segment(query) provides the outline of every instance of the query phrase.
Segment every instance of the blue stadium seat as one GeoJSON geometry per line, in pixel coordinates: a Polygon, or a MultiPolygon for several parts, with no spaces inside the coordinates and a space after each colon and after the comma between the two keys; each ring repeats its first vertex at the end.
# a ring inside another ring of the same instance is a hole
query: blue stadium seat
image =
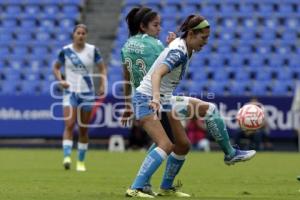
{"type": "Polygon", "coordinates": [[[267,89],[270,83],[269,81],[256,81],[250,86],[249,87],[249,88],[253,95],[260,96],[270,95],[269,94],[269,93],[267,89]]]}
{"type": "Polygon", "coordinates": [[[77,15],[79,14],[79,9],[77,5],[66,5],[62,7],[62,12],[66,14],[77,15]]]}
{"type": "Polygon", "coordinates": [[[83,4],[84,0],[60,0],[60,3],[64,5],[74,5],[81,6],[83,4]]]}
{"type": "Polygon", "coordinates": [[[234,81],[230,84],[229,91],[231,94],[232,95],[238,96],[241,95],[245,95],[245,89],[247,85],[247,82],[245,81],[234,81]]]}
{"type": "Polygon", "coordinates": [[[26,32],[21,33],[23,32],[20,31],[19,33],[19,30],[16,34],[17,37],[16,38],[17,41],[24,42],[28,42],[32,41],[33,37],[32,33],[30,31],[26,32]]]}
{"type": "Polygon", "coordinates": [[[277,68],[276,73],[277,71],[277,77],[278,81],[285,82],[293,79],[293,70],[290,68],[281,69],[283,68],[277,68]]]}
{"type": "Polygon", "coordinates": [[[11,29],[11,28],[15,28],[17,25],[17,20],[15,18],[11,18],[11,17],[9,18],[2,18],[1,21],[1,27],[11,29]]]}
{"type": "Polygon", "coordinates": [[[292,92],[292,82],[288,81],[281,81],[277,80],[279,81],[274,81],[272,84],[272,95],[275,96],[285,96],[290,92],[292,92]],[[289,89],[290,87],[290,91],[289,89]]]}
{"type": "Polygon", "coordinates": [[[249,80],[250,78],[250,73],[249,71],[244,69],[240,67],[237,67],[237,68],[233,70],[234,73],[234,77],[237,82],[244,82],[249,80]]]}
{"type": "Polygon", "coordinates": [[[209,83],[208,88],[208,92],[213,93],[217,96],[221,96],[224,95],[225,91],[225,84],[229,82],[223,80],[219,80],[219,81],[217,80],[215,81],[213,81],[209,83]]]}
{"type": "Polygon", "coordinates": [[[0,51],[0,58],[4,58],[11,54],[9,46],[1,46],[0,51]]]}
{"type": "Polygon", "coordinates": [[[9,95],[16,95],[16,89],[19,84],[19,82],[17,81],[2,81],[4,82],[0,83],[0,94],[9,95]]]}
{"type": "Polygon", "coordinates": [[[258,70],[254,70],[255,74],[255,79],[258,81],[270,81],[272,78],[272,76],[270,68],[259,70],[259,68],[256,69],[258,70]]]}
{"type": "Polygon", "coordinates": [[[24,10],[23,14],[22,12],[22,17],[25,18],[36,18],[38,15],[39,17],[39,15],[41,11],[41,7],[38,5],[32,5],[28,4],[30,5],[25,5],[24,10]]]}
{"type": "Polygon", "coordinates": [[[20,70],[12,68],[8,68],[3,71],[4,73],[4,78],[6,81],[10,81],[12,82],[20,80],[21,76],[20,70]]]}
{"type": "Polygon", "coordinates": [[[32,29],[35,29],[37,25],[36,20],[33,18],[23,18],[21,21],[21,28],[24,29],[30,29],[28,30],[32,29]]]}
{"type": "Polygon", "coordinates": [[[20,13],[22,13],[21,5],[8,5],[6,8],[5,15],[9,17],[12,17],[17,18],[20,13]]]}

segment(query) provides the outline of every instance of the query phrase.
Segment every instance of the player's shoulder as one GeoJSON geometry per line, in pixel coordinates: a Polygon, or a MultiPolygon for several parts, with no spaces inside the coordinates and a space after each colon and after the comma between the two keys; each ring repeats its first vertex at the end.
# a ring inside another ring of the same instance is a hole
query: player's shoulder
{"type": "Polygon", "coordinates": [[[187,50],[184,39],[180,38],[176,38],[175,40],[170,43],[168,47],[169,47],[170,50],[178,50],[184,53],[187,53],[187,50]]]}
{"type": "Polygon", "coordinates": [[[147,34],[143,34],[142,38],[143,38],[146,43],[150,43],[156,45],[162,45],[163,47],[163,43],[158,39],[152,36],[150,36],[147,34]]]}
{"type": "Polygon", "coordinates": [[[85,43],[85,47],[88,49],[95,50],[93,49],[98,48],[94,45],[89,43],[85,43]]]}
{"type": "Polygon", "coordinates": [[[62,50],[69,49],[67,48],[72,48],[72,43],[65,45],[62,47],[62,50]]]}

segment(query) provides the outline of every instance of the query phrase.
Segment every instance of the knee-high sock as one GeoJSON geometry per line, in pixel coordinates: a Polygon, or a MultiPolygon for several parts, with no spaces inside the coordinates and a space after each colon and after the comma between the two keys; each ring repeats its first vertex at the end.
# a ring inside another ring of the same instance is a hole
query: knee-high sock
{"type": "MultiPolygon", "coordinates": [[[[147,152],[148,155],[152,150],[156,148],[158,146],[154,143],[152,143],[152,144],[149,148],[147,152]]],[[[151,186],[151,177],[148,177],[150,178],[146,181],[145,186],[151,186]]]]}
{"type": "Polygon", "coordinates": [[[64,157],[72,156],[71,155],[71,153],[73,145],[73,141],[71,140],[64,139],[63,142],[62,147],[63,145],[63,151],[64,157]]]}
{"type": "Polygon", "coordinates": [[[207,128],[208,133],[214,138],[221,148],[225,154],[226,155],[233,155],[235,152],[235,150],[230,143],[228,132],[224,121],[221,117],[215,105],[214,104],[210,104],[206,114],[205,116],[205,120],[207,128]]]}
{"type": "Polygon", "coordinates": [[[166,157],[167,157],[167,153],[162,149],[158,147],[157,147],[150,152],[149,152],[142,164],[136,177],[131,187],[133,189],[140,189],[144,187],[146,185],[145,184],[153,174],[158,168],[166,157]]]}
{"type": "Polygon", "coordinates": [[[160,187],[163,189],[168,189],[172,187],[174,180],[176,176],[179,172],[183,165],[185,160],[185,155],[176,155],[173,151],[168,157],[166,166],[163,178],[163,180],[160,187]]]}
{"type": "Polygon", "coordinates": [[[78,142],[78,161],[84,162],[83,161],[85,160],[85,156],[88,148],[88,143],[82,143],[78,142]]]}

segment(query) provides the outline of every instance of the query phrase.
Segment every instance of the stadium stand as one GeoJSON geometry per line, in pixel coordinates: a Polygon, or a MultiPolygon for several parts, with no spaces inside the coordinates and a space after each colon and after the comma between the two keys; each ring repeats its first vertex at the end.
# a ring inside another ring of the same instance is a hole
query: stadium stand
{"type": "Polygon", "coordinates": [[[168,31],[176,31],[177,26],[185,16],[197,12],[208,18],[211,24],[212,32],[209,43],[201,53],[197,55],[197,60],[191,64],[190,69],[192,76],[188,76],[189,81],[184,81],[175,91],[185,94],[189,93],[214,92],[218,95],[263,96],[261,95],[274,96],[288,96],[292,95],[295,88],[295,82],[299,77],[299,62],[300,64],[299,51],[300,33],[297,27],[300,22],[300,2],[296,0],[289,0],[281,3],[275,0],[266,0],[262,1],[256,0],[247,1],[229,0],[225,1],[219,0],[205,0],[201,1],[191,0],[157,0],[153,1],[143,0],[126,0],[124,2],[117,36],[111,58],[109,69],[110,72],[114,72],[113,79],[118,80],[123,79],[121,73],[116,74],[115,72],[121,72],[120,65],[121,64],[119,52],[127,37],[126,23],[124,19],[129,10],[133,7],[141,4],[149,6],[158,11],[162,17],[162,31],[160,39],[164,42],[168,31]]]}
{"type": "Polygon", "coordinates": [[[52,0],[27,0],[23,1],[15,0],[1,0],[0,5],[1,14],[0,21],[0,86],[0,94],[8,94],[12,95],[25,94],[34,95],[45,94],[49,94],[50,83],[54,80],[51,70],[52,61],[56,57],[58,48],[61,48],[61,45],[70,42],[70,36],[73,26],[80,18],[80,11],[83,1],[81,0],[62,0],[58,1],[52,0]]]}
{"type": "MultiPolygon", "coordinates": [[[[300,78],[299,65],[300,61],[299,52],[300,34],[299,30],[300,20],[300,0],[288,0],[281,2],[274,0],[251,0],[247,1],[229,0],[224,1],[220,0],[124,0],[113,48],[110,57],[108,73],[110,82],[118,81],[123,79],[122,74],[120,50],[128,36],[125,20],[125,16],[132,7],[141,4],[149,6],[158,11],[162,17],[162,30],[160,38],[164,42],[168,31],[175,31],[178,25],[184,17],[192,13],[200,13],[210,21],[212,32],[209,43],[201,53],[194,55],[198,58],[191,64],[190,71],[192,75],[178,87],[176,91],[182,93],[196,93],[212,91],[219,95],[250,95],[289,96],[293,94],[295,83],[300,78]]],[[[1,16],[0,21],[0,94],[47,94],[50,87],[49,83],[54,79],[50,69],[53,60],[56,56],[58,48],[70,41],[70,36],[73,25],[80,19],[81,15],[80,11],[84,0],[28,0],[24,1],[12,0],[1,0],[0,5],[1,16]]],[[[111,94],[112,86],[108,86],[111,94]]]]}

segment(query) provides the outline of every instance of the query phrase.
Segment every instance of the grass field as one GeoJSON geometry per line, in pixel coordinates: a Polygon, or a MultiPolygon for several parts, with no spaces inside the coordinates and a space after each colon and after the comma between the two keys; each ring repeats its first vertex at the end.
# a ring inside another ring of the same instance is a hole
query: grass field
{"type": "MultiPolygon", "coordinates": [[[[110,200],[125,199],[124,194],[125,190],[131,183],[145,154],[144,152],[109,153],[104,151],[89,151],[87,159],[88,172],[79,173],[75,171],[73,166],[72,171],[63,171],[61,161],[61,151],[57,150],[23,149],[0,149],[0,200],[100,200],[104,199],[110,200]]],[[[251,161],[233,166],[227,166],[222,162],[223,157],[221,153],[205,153],[191,152],[188,157],[186,163],[181,172],[178,178],[184,183],[183,190],[194,195],[189,199],[212,200],[254,200],[258,199],[263,200],[296,200],[300,199],[300,182],[297,182],[296,177],[300,172],[300,155],[296,153],[258,153],[256,157],[251,161]]],[[[158,187],[161,179],[163,168],[160,169],[153,178],[153,184],[158,187]]],[[[173,199],[171,198],[157,198],[160,199],[173,199]]]]}

